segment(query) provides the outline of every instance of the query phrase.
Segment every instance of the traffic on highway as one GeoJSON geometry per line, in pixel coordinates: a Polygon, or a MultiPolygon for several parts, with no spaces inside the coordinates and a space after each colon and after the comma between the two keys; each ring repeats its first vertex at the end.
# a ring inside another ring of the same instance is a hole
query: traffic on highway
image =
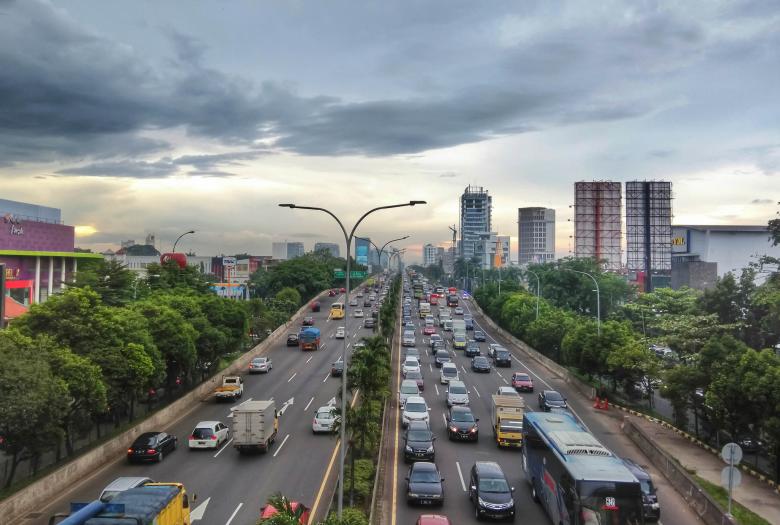
{"type": "MultiPolygon", "coordinates": [[[[335,406],[343,369],[342,344],[346,342],[348,354],[362,338],[374,334],[362,317],[331,319],[331,313],[348,299],[337,291],[323,298],[291,326],[289,337],[282,335],[267,353],[252,360],[245,372],[235,377],[225,377],[214,393],[170,427],[139,436],[135,443],[128,443],[127,457],[118,457],[89,478],[72,484],[73,488],[37,512],[36,517],[22,521],[26,525],[45,525],[55,513],[68,514],[70,502],[89,502],[103,496],[103,501],[109,501],[125,490],[155,481],[179,483],[186,487],[192,523],[224,525],[254,525],[260,518],[262,508],[273,493],[282,492],[291,500],[306,507],[312,519],[323,519],[329,507],[335,485],[337,440],[333,432],[335,406]],[[232,420],[245,417],[264,418],[265,433],[254,443],[237,442],[253,438],[233,430],[245,427],[232,420]],[[244,453],[244,444],[257,449],[260,453],[244,453]]],[[[383,299],[378,294],[363,310],[368,319],[383,299]]],[[[360,289],[350,296],[356,299],[360,289]]]]}
{"type": "Polygon", "coordinates": [[[641,454],[616,436],[608,435],[588,412],[584,402],[570,398],[565,384],[542,368],[523,361],[507,341],[502,341],[472,308],[468,295],[453,289],[447,290],[412,273],[404,276],[401,325],[398,330],[400,344],[394,350],[395,375],[390,463],[385,472],[385,499],[391,506],[388,524],[470,523],[487,519],[514,520],[524,523],[636,524],[650,522],[685,524],[698,522],[677,493],[646,463],[641,454]],[[552,466],[556,457],[568,451],[569,465],[552,466]],[[536,432],[534,440],[528,437],[532,427],[536,432]],[[420,463],[436,466],[422,469],[420,463]]]}

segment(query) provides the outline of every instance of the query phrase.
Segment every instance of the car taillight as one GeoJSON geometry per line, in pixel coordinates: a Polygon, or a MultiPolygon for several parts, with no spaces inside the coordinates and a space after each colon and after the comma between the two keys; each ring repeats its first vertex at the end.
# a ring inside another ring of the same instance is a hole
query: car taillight
{"type": "Polygon", "coordinates": [[[127,451],[128,454],[132,454],[133,453],[133,449],[131,448],[130,447],[127,451]]]}
{"type": "Polygon", "coordinates": [[[217,440],[217,436],[216,435],[212,435],[210,439],[213,440],[217,440]]]}
{"type": "Polygon", "coordinates": [[[194,440],[196,439],[194,435],[190,435],[188,439],[190,440],[194,440]]]}
{"type": "Polygon", "coordinates": [[[156,450],[154,449],[147,449],[146,453],[152,455],[156,453],[156,450]]]}

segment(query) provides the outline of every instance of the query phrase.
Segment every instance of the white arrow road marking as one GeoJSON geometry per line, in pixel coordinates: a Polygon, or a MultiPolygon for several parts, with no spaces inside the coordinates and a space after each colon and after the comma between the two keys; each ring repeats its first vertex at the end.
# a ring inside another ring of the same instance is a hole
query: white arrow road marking
{"type": "Polygon", "coordinates": [[[281,417],[284,413],[288,407],[294,404],[294,397],[291,397],[290,399],[285,402],[279,410],[278,413],[281,417]]]}
{"type": "Polygon", "coordinates": [[[336,400],[335,396],[328,401],[327,405],[330,406],[335,406],[336,402],[336,400]]]}
{"type": "Polygon", "coordinates": [[[282,442],[275,452],[274,451],[273,457],[276,457],[281,450],[284,445],[287,441],[290,436],[290,434],[287,434],[282,442]]]}
{"type": "Polygon", "coordinates": [[[293,378],[297,375],[297,372],[296,372],[288,379],[287,383],[291,382],[293,378]]]}
{"type": "Polygon", "coordinates": [[[224,444],[220,450],[212,456],[216,458],[222,451],[224,451],[233,440],[233,438],[232,438],[224,444]]]}
{"type": "Polygon", "coordinates": [[[208,505],[210,501],[210,497],[206,499],[192,511],[191,510],[190,516],[191,522],[203,519],[205,513],[208,505]]]}
{"type": "Polygon", "coordinates": [[[458,471],[459,476],[463,491],[465,492],[467,491],[464,479],[459,462],[456,462],[456,466],[458,471]]]}
{"type": "Polygon", "coordinates": [[[305,407],[304,410],[304,411],[308,410],[308,409],[312,403],[314,399],[314,397],[312,397],[305,407]]]}
{"type": "Polygon", "coordinates": [[[429,362],[429,368],[431,372],[432,373],[433,373],[433,369],[431,364],[429,362]]]}
{"type": "Polygon", "coordinates": [[[502,377],[503,382],[507,385],[509,385],[509,383],[506,379],[502,377]]]}
{"type": "Polygon", "coordinates": [[[239,503],[239,504],[232,514],[228,520],[225,525],[230,525],[233,520],[243,505],[243,503],[239,503]]]}

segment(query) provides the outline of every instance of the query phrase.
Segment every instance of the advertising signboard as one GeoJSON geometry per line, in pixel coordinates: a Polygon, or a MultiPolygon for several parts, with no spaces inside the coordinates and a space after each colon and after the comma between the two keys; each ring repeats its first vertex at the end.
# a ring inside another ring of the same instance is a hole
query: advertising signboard
{"type": "Polygon", "coordinates": [[[368,264],[369,246],[370,246],[368,241],[360,238],[356,239],[356,263],[360,265],[367,266],[368,264]]]}
{"type": "Polygon", "coordinates": [[[223,263],[223,267],[228,268],[234,268],[236,265],[236,258],[234,257],[223,257],[222,261],[223,263]]]}

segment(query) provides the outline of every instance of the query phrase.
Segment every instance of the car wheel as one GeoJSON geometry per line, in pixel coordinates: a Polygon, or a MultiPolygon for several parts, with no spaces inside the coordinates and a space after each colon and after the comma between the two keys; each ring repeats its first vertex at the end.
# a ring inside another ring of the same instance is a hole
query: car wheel
{"type": "Polygon", "coordinates": [[[158,454],[157,459],[157,463],[162,462],[164,455],[162,451],[162,449],[158,454]]]}
{"type": "Polygon", "coordinates": [[[178,439],[174,440],[173,444],[173,448],[174,450],[177,449],[178,445],[178,439]]]}
{"type": "Polygon", "coordinates": [[[477,521],[481,521],[481,515],[480,515],[478,506],[475,505],[474,510],[475,508],[475,518],[477,521]]]}
{"type": "Polygon", "coordinates": [[[531,492],[532,498],[534,502],[539,503],[540,501],[538,494],[537,494],[533,480],[532,479],[531,486],[531,492]]]}

